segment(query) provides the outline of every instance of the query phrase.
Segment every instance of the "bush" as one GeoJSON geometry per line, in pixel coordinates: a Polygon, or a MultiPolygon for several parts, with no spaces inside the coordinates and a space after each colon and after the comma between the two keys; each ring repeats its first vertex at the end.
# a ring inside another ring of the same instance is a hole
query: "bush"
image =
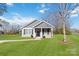
{"type": "Polygon", "coordinates": [[[31,38],[33,38],[33,35],[31,35],[31,38]]]}
{"type": "Polygon", "coordinates": [[[45,36],[42,37],[45,38],[45,36]]]}

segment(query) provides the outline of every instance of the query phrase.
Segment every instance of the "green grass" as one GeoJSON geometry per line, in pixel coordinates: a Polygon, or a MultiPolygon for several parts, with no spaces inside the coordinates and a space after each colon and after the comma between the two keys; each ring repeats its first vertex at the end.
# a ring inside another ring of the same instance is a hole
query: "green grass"
{"type": "Polygon", "coordinates": [[[0,55],[5,56],[74,56],[78,55],[79,57],[79,35],[70,35],[66,36],[68,37],[68,43],[67,44],[63,44],[62,42],[63,36],[61,35],[55,35],[54,38],[48,39],[45,40],[45,39],[35,41],[31,41],[19,42],[14,42],[4,43],[0,43],[0,55]]]}
{"type": "Polygon", "coordinates": [[[16,40],[27,39],[32,39],[30,37],[26,38],[27,37],[22,38],[24,37],[20,37],[22,36],[18,34],[2,34],[4,35],[0,35],[0,40],[16,40]]]}

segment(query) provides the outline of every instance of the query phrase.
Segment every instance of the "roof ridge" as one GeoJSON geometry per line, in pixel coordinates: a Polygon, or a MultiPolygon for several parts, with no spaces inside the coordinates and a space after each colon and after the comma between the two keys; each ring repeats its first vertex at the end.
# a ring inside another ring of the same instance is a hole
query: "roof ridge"
{"type": "Polygon", "coordinates": [[[37,20],[34,20],[32,21],[23,27],[23,28],[26,27],[36,21],[37,20]]]}
{"type": "Polygon", "coordinates": [[[25,27],[31,24],[36,21],[38,20],[34,20],[32,21],[25,26],[25,27]]]}
{"type": "Polygon", "coordinates": [[[32,27],[34,27],[38,25],[43,22],[41,20],[40,23],[39,23],[32,27]]]}
{"type": "Polygon", "coordinates": [[[49,23],[43,20],[40,20],[40,23],[34,26],[35,27],[42,23],[42,22],[46,23],[52,27],[55,27],[53,26],[49,23]]]}

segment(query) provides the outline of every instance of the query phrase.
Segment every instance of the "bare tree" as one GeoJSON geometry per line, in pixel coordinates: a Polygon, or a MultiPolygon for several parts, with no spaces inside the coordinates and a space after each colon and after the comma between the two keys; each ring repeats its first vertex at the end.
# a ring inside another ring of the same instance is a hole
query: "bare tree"
{"type": "Polygon", "coordinates": [[[8,31],[6,30],[8,25],[10,24],[6,21],[1,19],[0,20],[0,26],[3,32],[4,32],[8,31]]]}
{"type": "MultiPolygon", "coordinates": [[[[7,13],[7,7],[6,3],[0,3],[0,16],[2,16],[6,11],[7,13]]],[[[4,26],[3,25],[3,23],[7,23],[4,21],[3,22],[0,18],[0,27],[4,26]]]]}
{"type": "MultiPolygon", "coordinates": [[[[58,29],[60,27],[61,28],[62,26],[62,30],[64,31],[62,31],[64,35],[64,37],[63,41],[66,42],[67,42],[66,31],[67,28],[71,26],[69,25],[71,25],[69,21],[71,19],[69,19],[71,15],[71,13],[75,8],[79,6],[78,2],[77,4],[75,3],[60,3],[55,5],[57,9],[57,10],[51,13],[51,11],[49,14],[47,18],[46,19],[46,20],[51,22],[55,27],[56,25],[56,29],[58,29]],[[51,21],[52,19],[53,21],[54,22],[51,21]]],[[[53,6],[55,4],[50,4],[53,6]]]]}
{"type": "Polygon", "coordinates": [[[11,23],[10,28],[9,34],[15,34],[19,33],[20,28],[21,26],[17,24],[16,25],[12,24],[11,23]]]}
{"type": "Polygon", "coordinates": [[[46,21],[53,25],[54,27],[54,32],[58,34],[59,32],[60,34],[60,30],[58,30],[62,28],[62,21],[58,19],[60,19],[59,13],[57,12],[52,12],[50,13],[49,14],[46,19],[46,21]]]}
{"type": "Polygon", "coordinates": [[[66,3],[63,3],[59,4],[59,6],[58,11],[61,17],[60,21],[61,19],[63,22],[63,30],[64,38],[64,42],[67,42],[66,31],[66,21],[69,20],[70,15],[73,10],[77,7],[78,7],[78,4],[74,4],[66,3]]]}
{"type": "Polygon", "coordinates": [[[0,3],[0,16],[2,16],[6,11],[7,13],[7,7],[6,3],[0,3]]]}
{"type": "MultiPolygon", "coordinates": [[[[63,34],[63,33],[62,29],[63,30],[62,26],[63,28],[62,24],[63,26],[63,21],[59,19],[61,19],[60,13],[59,15],[59,12],[50,12],[47,17],[46,19],[45,17],[45,20],[54,26],[54,33],[57,34],[63,34]]],[[[71,26],[72,22],[69,21],[71,20],[66,20],[66,34],[71,34],[70,29],[70,28],[72,25],[71,26]]]]}

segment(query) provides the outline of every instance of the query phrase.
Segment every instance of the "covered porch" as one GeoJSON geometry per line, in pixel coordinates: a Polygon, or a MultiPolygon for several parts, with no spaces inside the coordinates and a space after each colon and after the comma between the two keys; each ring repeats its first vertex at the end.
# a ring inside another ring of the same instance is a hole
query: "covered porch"
{"type": "Polygon", "coordinates": [[[34,28],[33,31],[33,37],[36,38],[51,38],[53,35],[53,29],[51,28],[34,28]]]}

